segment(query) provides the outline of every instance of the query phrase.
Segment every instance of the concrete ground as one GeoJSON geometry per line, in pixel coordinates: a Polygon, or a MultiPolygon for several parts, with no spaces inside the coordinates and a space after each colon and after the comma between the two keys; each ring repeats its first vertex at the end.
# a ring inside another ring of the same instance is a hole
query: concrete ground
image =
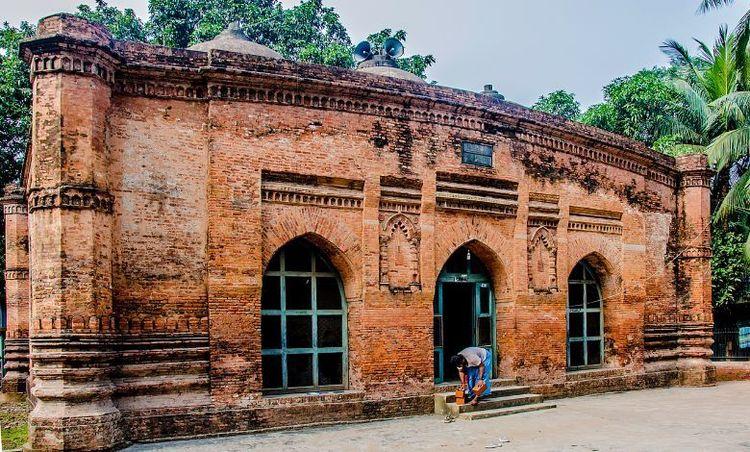
{"type": "Polygon", "coordinates": [[[422,416],[358,424],[196,440],[139,445],[131,447],[128,451],[299,451],[322,450],[329,451],[442,450],[567,451],[750,451],[750,382],[730,382],[707,388],[669,388],[606,394],[559,400],[557,409],[475,421],[456,421],[447,425],[440,416],[422,416]],[[498,444],[500,437],[511,441],[490,449],[489,446],[498,444]]]}

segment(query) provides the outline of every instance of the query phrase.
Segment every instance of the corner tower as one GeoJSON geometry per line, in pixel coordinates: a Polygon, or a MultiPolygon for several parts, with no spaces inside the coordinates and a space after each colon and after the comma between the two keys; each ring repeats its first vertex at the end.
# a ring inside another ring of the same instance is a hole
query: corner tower
{"type": "Polygon", "coordinates": [[[36,450],[108,449],[121,445],[120,414],[112,399],[113,387],[110,377],[114,331],[112,312],[112,242],[113,198],[110,192],[109,157],[105,142],[106,116],[110,106],[111,92],[118,59],[111,50],[112,39],[106,29],[70,15],[57,15],[40,20],[36,38],[21,45],[25,59],[30,62],[33,92],[32,145],[27,183],[31,260],[36,263],[31,279],[30,316],[31,396],[35,403],[30,416],[29,448],[36,450]]]}

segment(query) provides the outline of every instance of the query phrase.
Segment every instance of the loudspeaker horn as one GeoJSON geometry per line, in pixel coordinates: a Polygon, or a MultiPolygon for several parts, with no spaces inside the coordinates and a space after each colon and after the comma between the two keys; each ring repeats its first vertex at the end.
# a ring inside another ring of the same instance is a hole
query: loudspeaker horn
{"type": "Polygon", "coordinates": [[[360,62],[365,61],[369,59],[373,56],[371,44],[367,41],[361,41],[356,47],[353,54],[355,61],[360,62]]]}
{"type": "Polygon", "coordinates": [[[385,42],[383,47],[385,54],[394,59],[401,57],[404,53],[404,47],[402,43],[398,40],[394,38],[388,38],[385,42]]]}

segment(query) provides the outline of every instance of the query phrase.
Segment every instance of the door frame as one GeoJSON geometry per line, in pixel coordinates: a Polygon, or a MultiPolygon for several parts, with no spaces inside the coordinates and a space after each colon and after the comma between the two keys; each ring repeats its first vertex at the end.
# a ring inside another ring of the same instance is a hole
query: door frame
{"type": "Polygon", "coordinates": [[[433,316],[433,329],[440,327],[440,331],[433,331],[433,337],[437,337],[439,332],[440,344],[433,343],[433,359],[438,359],[438,365],[433,367],[438,371],[434,376],[434,382],[437,384],[445,382],[444,355],[444,336],[443,307],[444,303],[443,294],[443,287],[445,283],[451,283],[470,284],[474,285],[473,301],[473,313],[472,346],[476,346],[478,333],[479,318],[490,318],[491,333],[492,375],[493,379],[497,376],[496,355],[497,351],[496,316],[495,298],[491,280],[487,274],[460,274],[441,272],[437,284],[435,296],[433,316]],[[481,301],[480,292],[482,288],[489,288],[489,313],[482,313],[480,305],[481,301]]]}

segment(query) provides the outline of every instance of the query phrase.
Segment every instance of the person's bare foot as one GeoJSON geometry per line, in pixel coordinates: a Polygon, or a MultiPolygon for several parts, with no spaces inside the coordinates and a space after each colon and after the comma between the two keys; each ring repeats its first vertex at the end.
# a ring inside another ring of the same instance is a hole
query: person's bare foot
{"type": "Polygon", "coordinates": [[[470,403],[471,406],[477,406],[479,402],[479,397],[475,397],[470,403]]]}

